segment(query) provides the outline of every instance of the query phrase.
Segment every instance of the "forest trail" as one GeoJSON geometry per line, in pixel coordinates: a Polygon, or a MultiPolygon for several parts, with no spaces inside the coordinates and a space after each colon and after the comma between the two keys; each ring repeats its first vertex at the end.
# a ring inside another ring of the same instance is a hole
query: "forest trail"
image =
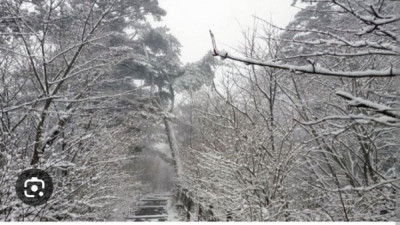
{"type": "Polygon", "coordinates": [[[133,212],[133,215],[127,216],[126,220],[129,221],[168,221],[175,220],[175,214],[173,208],[174,208],[171,203],[172,197],[171,193],[167,193],[157,194],[153,194],[142,197],[138,202],[136,211],[133,212]]]}

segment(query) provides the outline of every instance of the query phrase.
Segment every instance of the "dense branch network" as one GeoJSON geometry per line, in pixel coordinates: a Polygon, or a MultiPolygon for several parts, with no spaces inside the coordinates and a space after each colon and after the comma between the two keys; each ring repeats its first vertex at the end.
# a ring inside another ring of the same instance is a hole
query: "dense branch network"
{"type": "Polygon", "coordinates": [[[361,29],[349,30],[345,30],[340,27],[338,28],[329,27],[322,29],[316,29],[282,28],[268,22],[260,18],[256,17],[255,18],[264,22],[276,29],[286,32],[293,32],[304,35],[309,34],[313,34],[316,39],[308,40],[303,40],[295,37],[291,40],[278,39],[278,41],[289,43],[295,43],[324,48],[324,50],[315,50],[311,53],[284,57],[268,60],[260,60],[252,58],[238,56],[228,52],[218,49],[216,43],[213,33],[210,31],[214,56],[218,56],[222,58],[245,63],[247,65],[254,65],[274,68],[292,71],[297,74],[305,73],[326,76],[357,78],[376,77],[380,78],[385,77],[396,77],[400,76],[400,69],[397,64],[392,64],[388,65],[384,68],[377,69],[335,70],[329,67],[324,67],[307,58],[314,57],[322,57],[327,56],[339,58],[346,57],[358,57],[379,55],[396,57],[400,56],[400,49],[398,36],[394,32],[400,20],[398,15],[385,14],[381,11],[385,1],[379,1],[378,5],[369,2],[361,3],[359,2],[331,0],[332,1],[311,1],[328,5],[329,3],[334,10],[330,10],[312,9],[316,13],[326,13],[330,14],[335,13],[347,14],[348,18],[352,18],[362,26],[361,29]],[[307,65],[299,65],[295,63],[287,63],[288,60],[292,60],[298,58],[307,59],[307,65]],[[349,35],[343,34],[351,34],[359,40],[349,39],[349,35]],[[332,45],[344,50],[339,52],[337,48],[331,49],[332,45]],[[357,8],[361,8],[361,10],[354,10],[357,8]]]}

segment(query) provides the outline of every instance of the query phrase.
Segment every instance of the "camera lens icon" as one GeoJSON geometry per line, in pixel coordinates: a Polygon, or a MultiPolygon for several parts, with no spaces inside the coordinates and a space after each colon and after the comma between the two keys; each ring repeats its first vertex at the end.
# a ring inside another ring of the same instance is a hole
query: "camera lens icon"
{"type": "MultiPolygon", "coordinates": [[[[43,180],[36,178],[38,177],[33,177],[30,179],[25,181],[24,186],[24,188],[27,188],[28,186],[28,184],[32,183],[34,184],[30,186],[31,193],[32,192],[36,193],[39,189],[39,187],[35,184],[38,183],[39,183],[42,190],[43,189],[45,188],[45,182],[43,180]]],[[[28,191],[26,190],[24,190],[24,195],[29,198],[33,198],[36,196],[33,194],[28,194],[28,191]]],[[[41,197],[45,194],[43,193],[45,192],[41,191],[37,194],[41,197]]]]}
{"type": "Polygon", "coordinates": [[[29,169],[31,170],[26,170],[20,174],[16,183],[16,192],[18,197],[26,204],[34,206],[40,205],[46,203],[49,198],[50,198],[53,191],[53,186],[51,177],[45,171],[37,169],[29,169]]]}

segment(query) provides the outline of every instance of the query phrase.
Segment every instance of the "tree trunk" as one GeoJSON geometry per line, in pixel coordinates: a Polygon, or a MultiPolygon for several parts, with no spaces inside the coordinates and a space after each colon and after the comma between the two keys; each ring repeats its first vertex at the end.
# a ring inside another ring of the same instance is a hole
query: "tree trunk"
{"type": "Polygon", "coordinates": [[[178,181],[181,176],[182,169],[180,164],[179,155],[179,150],[173,127],[171,121],[171,119],[167,117],[164,117],[164,121],[167,137],[168,135],[169,146],[170,146],[173,163],[176,175],[178,177],[178,181]]]}

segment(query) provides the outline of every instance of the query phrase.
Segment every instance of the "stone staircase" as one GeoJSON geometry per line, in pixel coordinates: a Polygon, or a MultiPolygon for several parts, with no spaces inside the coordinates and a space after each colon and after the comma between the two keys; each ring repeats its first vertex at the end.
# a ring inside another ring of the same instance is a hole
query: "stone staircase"
{"type": "Polygon", "coordinates": [[[168,192],[163,194],[157,194],[145,196],[141,198],[137,204],[137,209],[132,213],[134,214],[127,217],[127,221],[168,221],[168,209],[171,196],[168,192]]]}

